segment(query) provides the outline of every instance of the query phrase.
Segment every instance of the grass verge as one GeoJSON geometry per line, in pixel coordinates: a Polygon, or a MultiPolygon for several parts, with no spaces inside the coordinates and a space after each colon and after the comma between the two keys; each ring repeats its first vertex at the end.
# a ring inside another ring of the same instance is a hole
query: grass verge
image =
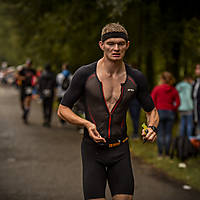
{"type": "MultiPolygon", "coordinates": [[[[148,143],[143,144],[143,141],[140,139],[136,139],[134,140],[130,139],[130,148],[132,153],[135,157],[139,157],[141,159],[146,163],[151,165],[156,168],[162,171],[169,176],[175,179],[191,186],[191,187],[200,191],[200,156],[199,156],[195,158],[191,158],[185,162],[187,166],[186,168],[179,168],[178,165],[181,161],[176,158],[172,159],[166,157],[160,160],[157,155],[157,147],[156,143],[148,143]]],[[[127,117],[128,135],[131,135],[133,129],[132,127],[132,123],[129,115],[129,113],[127,117]]],[[[175,133],[177,129],[177,123],[174,128],[175,133]]]]}

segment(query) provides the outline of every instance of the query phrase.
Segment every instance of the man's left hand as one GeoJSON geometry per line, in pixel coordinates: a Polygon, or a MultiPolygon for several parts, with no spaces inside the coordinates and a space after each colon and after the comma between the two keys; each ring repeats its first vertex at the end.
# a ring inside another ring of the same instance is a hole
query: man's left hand
{"type": "Polygon", "coordinates": [[[146,133],[144,129],[142,131],[142,135],[143,139],[147,141],[154,142],[156,140],[157,136],[157,134],[152,130],[153,129],[149,127],[146,129],[146,133]]]}

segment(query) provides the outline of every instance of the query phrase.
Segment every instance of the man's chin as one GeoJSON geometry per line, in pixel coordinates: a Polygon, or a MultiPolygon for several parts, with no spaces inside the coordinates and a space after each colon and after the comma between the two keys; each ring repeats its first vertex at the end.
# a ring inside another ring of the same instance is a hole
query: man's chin
{"type": "Polygon", "coordinates": [[[121,61],[124,59],[120,56],[113,56],[109,58],[110,60],[114,62],[121,61]]]}

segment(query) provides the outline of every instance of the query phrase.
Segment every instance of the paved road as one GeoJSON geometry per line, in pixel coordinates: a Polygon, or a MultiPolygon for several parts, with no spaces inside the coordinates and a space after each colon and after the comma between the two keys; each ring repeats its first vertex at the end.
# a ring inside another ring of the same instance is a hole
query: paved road
{"type": "MultiPolygon", "coordinates": [[[[70,126],[64,128],[58,126],[59,124],[55,113],[53,120],[53,124],[52,128],[46,128],[41,126],[42,122],[42,115],[39,103],[33,102],[30,118],[30,125],[24,125],[21,119],[21,112],[18,100],[18,94],[16,90],[12,88],[4,88],[0,87],[0,200],[79,200],[83,199],[81,181],[81,170],[80,147],[81,137],[74,127],[70,126]]],[[[135,192],[135,196],[134,200],[169,200],[174,199],[179,200],[192,200],[199,199],[200,193],[192,190],[188,191],[182,190],[181,185],[174,181],[170,180],[155,170],[136,159],[133,159],[133,163],[136,182],[135,192]]],[[[111,199],[108,190],[107,192],[107,199],[111,199]]]]}

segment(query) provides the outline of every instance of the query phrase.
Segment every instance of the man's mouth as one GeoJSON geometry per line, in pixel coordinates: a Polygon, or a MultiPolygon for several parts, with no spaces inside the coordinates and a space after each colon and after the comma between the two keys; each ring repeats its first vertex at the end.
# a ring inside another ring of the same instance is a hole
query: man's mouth
{"type": "Polygon", "coordinates": [[[121,56],[120,55],[120,53],[113,53],[112,56],[117,57],[121,56]]]}

